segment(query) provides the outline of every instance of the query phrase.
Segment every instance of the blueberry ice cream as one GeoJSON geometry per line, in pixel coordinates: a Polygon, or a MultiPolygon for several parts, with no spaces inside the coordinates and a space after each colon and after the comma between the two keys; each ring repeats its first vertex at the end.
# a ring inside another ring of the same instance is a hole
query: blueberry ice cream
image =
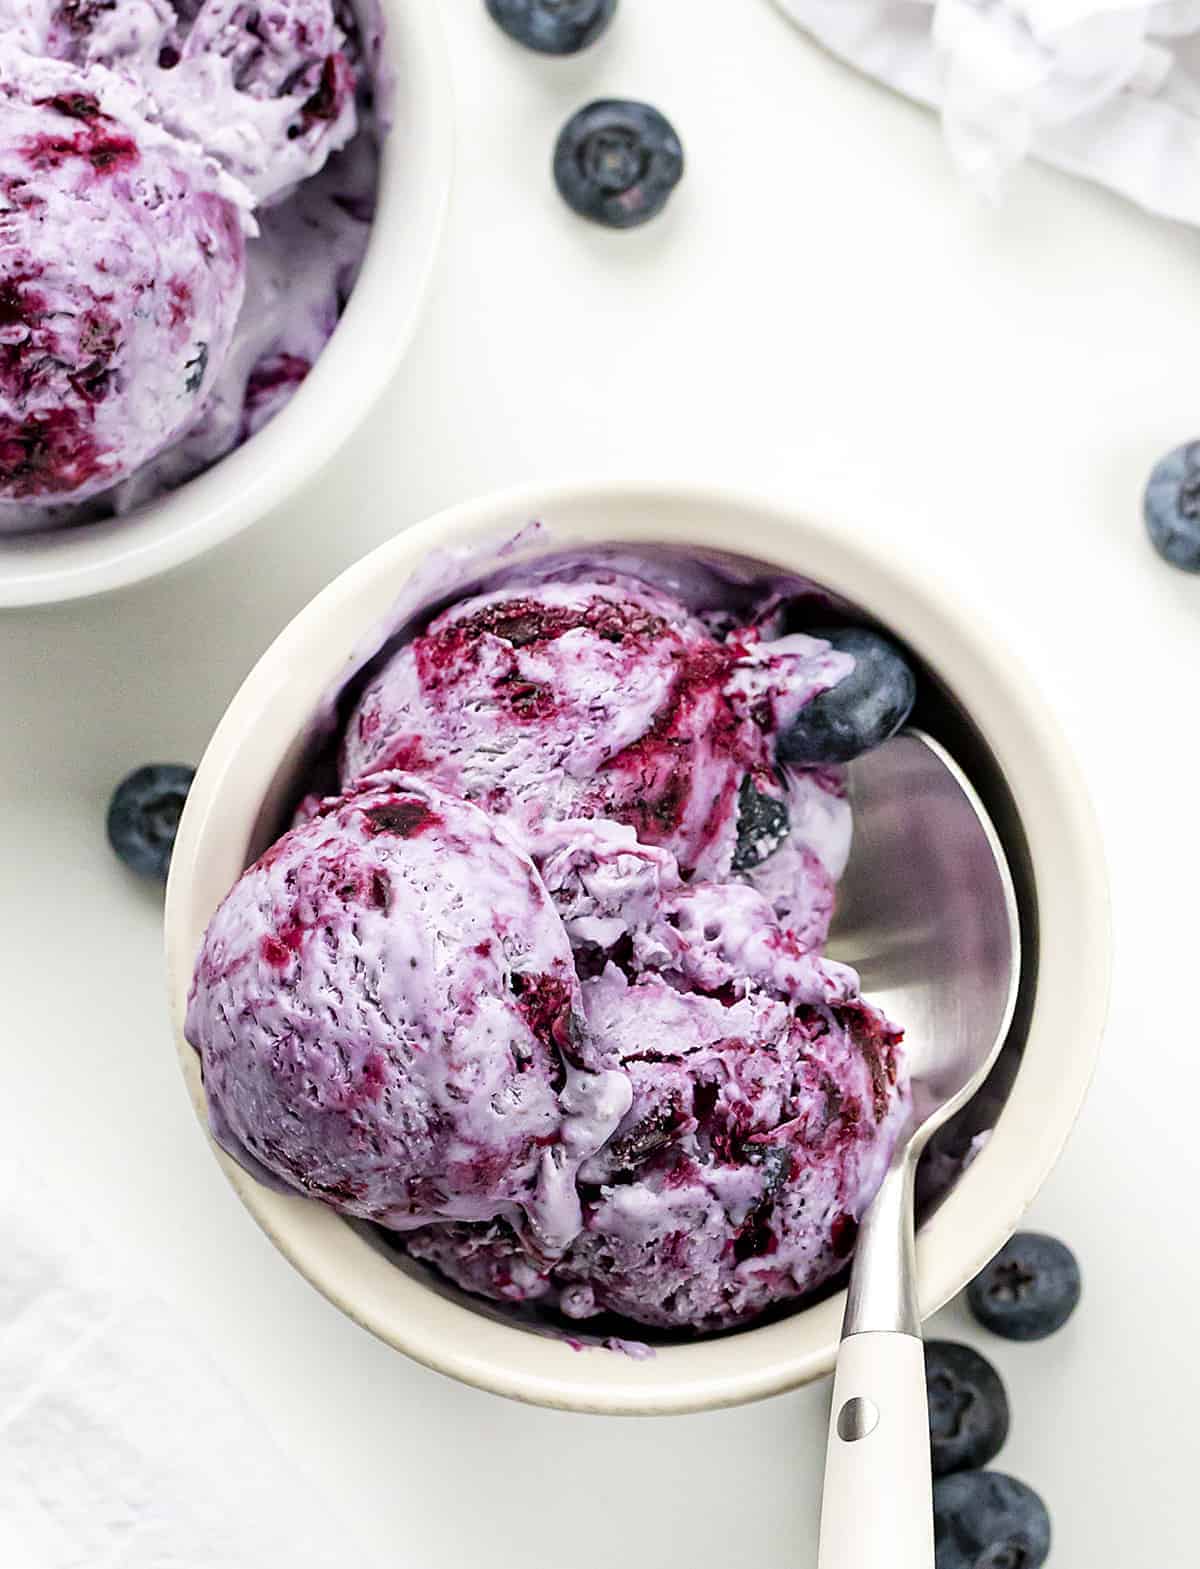
{"type": "Polygon", "coordinates": [[[648,567],[552,564],[500,576],[419,623],[373,661],[340,713],[334,794],[309,793],[291,829],[237,883],[211,924],[196,969],[187,1033],[200,1055],[215,1136],[255,1175],[389,1228],[400,1248],[474,1293],[512,1304],[535,1303],[570,1322],[606,1314],[671,1331],[725,1329],[813,1291],[843,1268],[909,1109],[901,1032],[862,997],[856,973],[822,953],[851,834],[843,771],[830,761],[803,768],[781,761],[778,743],[815,701],[857,691],[853,657],[745,602],[698,606],[648,567]]]}
{"type": "Polygon", "coordinates": [[[633,1092],[630,1108],[605,1146],[580,1168],[583,1226],[563,1259],[538,1267],[504,1225],[429,1228],[409,1240],[409,1251],[439,1267],[467,1289],[511,1301],[543,1301],[573,1319],[609,1312],[662,1328],[722,1328],[803,1293],[839,1271],[853,1247],[859,1214],[881,1179],[907,1105],[900,1080],[899,1032],[859,998],[854,972],[802,953],[759,895],[749,889],[698,885],[668,898],[638,955],[611,962],[582,984],[585,1026],[601,1050],[627,1074],[633,1092]]]}
{"type": "Polygon", "coordinates": [[[575,1041],[582,1031],[579,987],[566,934],[533,864],[506,832],[475,807],[408,775],[381,775],[360,792],[325,802],[245,873],[215,916],[208,933],[189,1010],[188,1033],[201,1047],[214,1127],[230,1152],[301,1191],[337,1204],[344,1212],[400,1229],[439,1219],[507,1219],[534,1251],[558,1251],[580,1230],[577,1167],[601,1146],[631,1103],[624,1074],[582,1071],[575,1041]]]}
{"type": "Polygon", "coordinates": [[[125,512],[191,477],[259,429],[301,384],[336,325],[365,249],[378,169],[373,76],[380,36],[373,0],[274,0],[269,5],[212,0],[0,0],[0,445],[0,533],[59,526],[125,512]]]}
{"type": "Polygon", "coordinates": [[[80,501],[122,479],[181,435],[211,394],[217,369],[229,352],[245,288],[245,246],[240,212],[216,170],[141,119],[132,97],[114,77],[96,81],[72,65],[31,60],[20,79],[0,79],[0,107],[5,133],[0,149],[0,199],[6,207],[0,232],[0,488],[6,501],[80,501]]]}

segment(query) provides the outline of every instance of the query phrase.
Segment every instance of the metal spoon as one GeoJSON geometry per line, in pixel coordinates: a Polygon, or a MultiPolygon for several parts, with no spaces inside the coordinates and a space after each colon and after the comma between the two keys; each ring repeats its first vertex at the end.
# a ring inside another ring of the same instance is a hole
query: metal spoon
{"type": "Polygon", "coordinates": [[[977,795],[953,759],[930,737],[910,729],[850,766],[855,846],[840,894],[833,952],[859,969],[865,994],[904,1029],[914,1106],[880,1190],[862,1219],[852,1271],[834,1387],[820,1530],[819,1569],[934,1569],[932,1490],[922,1334],[916,1292],[913,1192],[916,1161],[932,1133],[975,1094],[996,1059],[1013,1018],[1020,968],[1018,914],[1013,884],[1000,842],[977,795]]]}

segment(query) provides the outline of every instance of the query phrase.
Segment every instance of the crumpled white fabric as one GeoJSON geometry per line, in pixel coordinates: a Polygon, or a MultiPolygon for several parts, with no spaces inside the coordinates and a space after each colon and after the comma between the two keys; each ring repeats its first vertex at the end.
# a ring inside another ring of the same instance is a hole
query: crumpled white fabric
{"type": "Polygon", "coordinates": [[[1163,0],[1150,4],[1129,0],[776,0],[783,9],[833,53],[912,98],[941,110],[947,141],[958,164],[989,194],[995,194],[1005,173],[1028,154],[1108,186],[1156,213],[1200,224],[1200,0],[1163,0]]]}
{"type": "Polygon", "coordinates": [[[6,1569],[260,1569],[271,1564],[296,1569],[342,1569],[369,1563],[335,1513],[286,1461],[258,1422],[223,1381],[165,1303],[114,1269],[100,1240],[83,1231],[65,1201],[31,1178],[35,1163],[11,1161],[0,1160],[0,1564],[6,1569]]]}

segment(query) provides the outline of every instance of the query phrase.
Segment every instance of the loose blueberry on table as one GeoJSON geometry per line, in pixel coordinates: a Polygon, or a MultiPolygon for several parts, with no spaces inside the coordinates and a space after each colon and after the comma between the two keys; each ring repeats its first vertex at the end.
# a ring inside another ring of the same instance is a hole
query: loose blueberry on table
{"type": "Polygon", "coordinates": [[[617,0],[486,0],[487,11],[505,33],[517,42],[540,53],[563,56],[577,53],[595,41],[608,26],[617,8],[617,0]]]}
{"type": "Polygon", "coordinates": [[[1043,1502],[1034,1491],[1021,1482],[998,1472],[968,1471],[938,1478],[934,1485],[935,1569],[1040,1569],[1048,1556],[1051,1538],[1050,1520],[1043,1502]]]}
{"type": "Polygon", "coordinates": [[[194,774],[192,767],[175,764],[153,764],[141,767],[122,780],[112,796],[107,815],[107,832],[110,844],[119,858],[139,875],[165,882],[183,808],[194,774]]]}
{"type": "Polygon", "coordinates": [[[1144,519],[1149,536],[1158,553],[1171,564],[1188,572],[1200,572],[1200,443],[1189,443],[1173,450],[1158,462],[1150,475],[1144,498],[1144,519]]]}
{"type": "Polygon", "coordinates": [[[1079,1267],[1070,1249],[1063,1242],[1042,1233],[1017,1233],[966,1289],[969,1306],[980,1323],[1000,1336],[1015,1341],[1032,1341],[1047,1337],[1063,1326],[1080,1300],[1082,1285],[1079,1267]]]}
{"type": "Polygon", "coordinates": [[[812,629],[812,635],[826,640],[838,651],[854,657],[854,670],[828,691],[820,694],[805,706],[792,726],[780,736],[777,751],[782,762],[806,767],[845,763],[883,743],[901,728],[909,716],[916,697],[916,676],[898,650],[886,637],[865,627],[812,629]]]}
{"type": "Polygon", "coordinates": [[[575,212],[604,226],[625,229],[643,224],[662,210],[682,175],[685,161],[677,133],[661,113],[647,104],[626,100],[599,100],[575,113],[560,132],[554,154],[553,173],[560,193],[575,212]]]}
{"type": "Polygon", "coordinates": [[[1009,1431],[1009,1405],[1003,1384],[992,1363],[969,1346],[935,1339],[925,1345],[926,1376],[933,1471],[935,1477],[987,1465],[1000,1452],[1009,1431]]]}

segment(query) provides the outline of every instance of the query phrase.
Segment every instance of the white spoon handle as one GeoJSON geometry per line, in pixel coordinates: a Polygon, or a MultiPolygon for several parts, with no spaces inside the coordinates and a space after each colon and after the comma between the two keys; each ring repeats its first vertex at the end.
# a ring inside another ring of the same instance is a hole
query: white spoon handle
{"type": "Polygon", "coordinates": [[[835,1376],[820,1528],[819,1569],[933,1569],[932,1490],[923,1343],[911,1333],[881,1331],[852,1334],[841,1343],[835,1376]]]}

